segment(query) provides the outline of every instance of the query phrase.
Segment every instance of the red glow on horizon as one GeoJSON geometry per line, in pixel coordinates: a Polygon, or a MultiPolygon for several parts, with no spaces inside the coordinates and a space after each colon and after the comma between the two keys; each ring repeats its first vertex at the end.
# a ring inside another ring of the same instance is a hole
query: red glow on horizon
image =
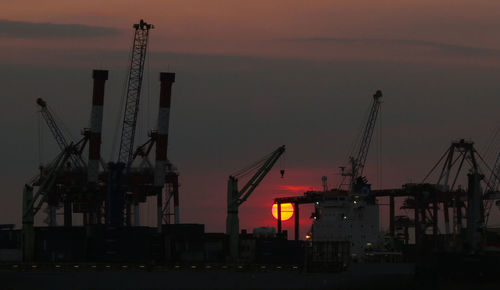
{"type": "Polygon", "coordinates": [[[311,191],[318,190],[311,186],[301,185],[285,185],[283,186],[279,186],[279,189],[283,191],[286,191],[301,192],[311,191]]]}

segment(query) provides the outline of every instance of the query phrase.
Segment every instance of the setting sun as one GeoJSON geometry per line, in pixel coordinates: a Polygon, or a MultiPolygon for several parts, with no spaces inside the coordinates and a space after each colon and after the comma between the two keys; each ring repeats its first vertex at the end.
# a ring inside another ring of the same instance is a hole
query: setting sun
{"type": "MultiPolygon", "coordinates": [[[[282,221],[285,221],[289,219],[293,216],[294,212],[294,208],[292,204],[290,203],[282,203],[281,206],[281,217],[282,221]]],[[[274,203],[272,207],[272,214],[275,219],[278,219],[278,210],[277,203],[274,203]]]]}

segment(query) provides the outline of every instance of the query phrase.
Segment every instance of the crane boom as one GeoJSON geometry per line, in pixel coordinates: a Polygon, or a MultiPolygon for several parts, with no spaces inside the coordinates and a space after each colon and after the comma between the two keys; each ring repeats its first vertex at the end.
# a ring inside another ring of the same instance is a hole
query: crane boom
{"type": "Polygon", "coordinates": [[[379,89],[373,96],[373,102],[369,116],[366,124],[364,129],[358,153],[356,159],[354,160],[353,175],[353,180],[355,180],[359,177],[362,176],[365,165],[368,152],[377,118],[381,103],[382,93],[379,89]]]}
{"type": "Polygon", "coordinates": [[[148,40],[150,29],[154,28],[153,25],[146,23],[141,19],[139,23],[133,25],[135,31],[128,75],[123,121],[119,148],[118,159],[116,163],[110,162],[108,165],[108,183],[107,198],[106,223],[116,226],[123,226],[123,213],[125,202],[125,189],[124,184],[129,173],[133,158],[135,133],[139,108],[141,91],[148,40]]]}
{"type": "Polygon", "coordinates": [[[255,189],[260,183],[267,174],[272,168],[281,155],[285,152],[285,146],[281,146],[272,153],[270,157],[266,160],[262,166],[239,192],[239,197],[238,204],[241,204],[246,201],[255,189]]]}
{"type": "Polygon", "coordinates": [[[366,161],[376,122],[377,118],[380,108],[382,93],[379,89],[373,96],[373,101],[368,118],[367,122],[364,127],[361,138],[361,141],[357,147],[358,151],[356,157],[352,156],[349,157],[349,161],[351,166],[351,171],[345,174],[344,171],[345,167],[341,167],[343,179],[339,187],[340,190],[342,186],[348,184],[344,183],[346,177],[350,178],[348,185],[350,191],[352,191],[355,183],[359,181],[357,180],[362,177],[366,161]]]}
{"type": "Polygon", "coordinates": [[[135,32],[131,56],[128,78],[123,122],[118,159],[118,162],[124,163],[127,172],[132,160],[134,149],[134,142],[137,119],[142,84],[149,32],[150,29],[154,28],[153,25],[147,23],[141,20],[139,24],[134,24],[135,32]]]}
{"type": "MultiPolygon", "coordinates": [[[[40,106],[41,110],[40,111],[45,121],[57,143],[60,148],[61,152],[63,152],[68,149],[70,145],[59,127],[56,122],[52,114],[48,108],[47,104],[42,98],[37,98],[36,102],[40,106]]],[[[73,165],[77,168],[85,168],[85,163],[80,155],[70,154],[69,158],[72,162],[72,166],[73,165]]]]}
{"type": "MultiPolygon", "coordinates": [[[[241,190],[238,190],[238,176],[243,175],[243,173],[230,176],[228,181],[227,204],[226,232],[230,237],[230,241],[231,255],[233,259],[238,259],[238,245],[239,241],[238,237],[239,231],[239,223],[238,212],[239,206],[245,202],[271,169],[276,162],[285,151],[285,146],[283,145],[275,150],[267,157],[251,168],[255,168],[260,165],[256,172],[244,186],[241,190]]],[[[245,174],[249,170],[244,170],[245,174]]]]}

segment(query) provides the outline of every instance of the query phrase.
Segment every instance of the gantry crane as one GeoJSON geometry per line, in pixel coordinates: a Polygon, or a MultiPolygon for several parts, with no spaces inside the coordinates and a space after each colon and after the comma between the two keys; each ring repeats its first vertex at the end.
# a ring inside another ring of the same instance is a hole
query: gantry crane
{"type": "MultiPolygon", "coordinates": [[[[267,174],[272,168],[275,163],[285,151],[285,146],[283,145],[264,158],[248,167],[241,170],[230,176],[229,175],[227,190],[227,208],[226,231],[230,238],[230,246],[231,256],[233,259],[237,259],[239,255],[239,223],[238,212],[239,206],[245,202],[267,174]],[[242,189],[238,189],[238,178],[246,175],[257,169],[257,171],[243,187],[242,189]]],[[[282,176],[285,171],[281,171],[282,176]]]]}
{"type": "Polygon", "coordinates": [[[490,168],[482,156],[476,150],[473,142],[462,139],[453,142],[419,184],[406,184],[405,188],[420,187],[418,191],[405,201],[405,207],[414,210],[415,216],[415,239],[418,244],[430,227],[434,236],[439,234],[438,210],[442,207],[445,229],[444,235],[452,235],[455,244],[461,237],[465,238],[462,242],[467,245],[468,251],[473,252],[481,249],[490,208],[493,202],[500,199],[500,195],[496,188],[498,176],[497,169],[499,165],[495,164],[494,168],[490,168]],[[450,228],[449,208],[452,208],[453,224],[450,228]],[[425,183],[433,177],[437,177],[437,182],[425,183]],[[467,190],[462,189],[461,182],[466,182],[467,190]],[[466,219],[466,228],[463,227],[463,219],[466,219]],[[485,179],[486,173],[490,174],[489,180],[485,179]]]}
{"type": "Polygon", "coordinates": [[[361,181],[365,182],[364,180],[363,173],[365,165],[377,118],[380,109],[382,94],[381,90],[377,90],[373,97],[373,101],[370,112],[361,137],[361,141],[356,149],[358,150],[356,156],[350,156],[349,160],[351,167],[351,172],[344,172],[345,167],[341,167],[342,171],[343,180],[339,188],[340,190],[343,185],[349,185],[349,191],[352,192],[355,184],[361,181]],[[349,177],[349,182],[347,183],[344,182],[346,177],[349,177]]]}

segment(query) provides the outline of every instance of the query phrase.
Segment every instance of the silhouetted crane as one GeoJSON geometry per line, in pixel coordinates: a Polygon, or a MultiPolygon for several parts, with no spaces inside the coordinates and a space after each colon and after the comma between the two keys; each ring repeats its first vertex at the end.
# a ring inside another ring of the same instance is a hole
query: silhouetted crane
{"type": "MultiPolygon", "coordinates": [[[[238,246],[239,248],[239,223],[238,212],[239,206],[245,202],[267,174],[272,168],[275,163],[285,151],[285,146],[283,145],[276,149],[269,155],[258,161],[250,166],[243,169],[230,176],[228,180],[226,232],[230,237],[230,246],[231,256],[233,259],[237,259],[239,255],[238,246]],[[246,175],[250,173],[256,169],[255,173],[250,179],[241,189],[238,189],[238,177],[246,175]]],[[[282,177],[284,173],[282,169],[281,172],[282,177]]]]}
{"type": "Polygon", "coordinates": [[[357,146],[357,152],[356,156],[350,156],[349,160],[351,167],[351,171],[346,173],[344,170],[345,167],[341,167],[343,179],[339,187],[339,189],[344,185],[346,185],[345,180],[345,176],[350,178],[348,185],[349,185],[349,191],[352,191],[355,184],[361,182],[366,184],[366,180],[363,176],[363,173],[367,157],[373,134],[381,103],[382,93],[379,89],[373,96],[373,101],[369,115],[362,134],[361,141],[357,146]]]}

